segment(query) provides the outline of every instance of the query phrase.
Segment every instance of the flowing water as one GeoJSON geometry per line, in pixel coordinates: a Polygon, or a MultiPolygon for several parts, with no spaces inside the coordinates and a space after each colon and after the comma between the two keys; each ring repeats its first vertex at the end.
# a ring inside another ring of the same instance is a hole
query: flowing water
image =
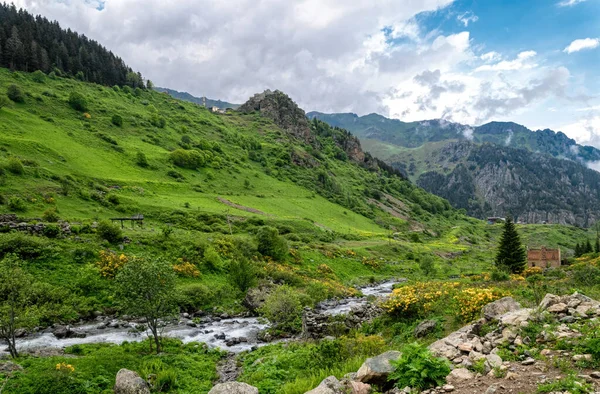
{"type": "MultiPolygon", "coordinates": [[[[181,339],[184,343],[195,342],[204,342],[211,348],[216,347],[236,353],[251,349],[265,344],[258,341],[258,334],[269,326],[268,323],[257,318],[250,317],[248,318],[229,318],[223,319],[213,318],[192,328],[190,320],[183,320],[176,324],[164,326],[163,336],[181,339]]],[[[59,339],[49,330],[17,340],[17,346],[19,350],[59,349],[78,344],[103,343],[121,344],[126,341],[141,341],[147,338],[147,334],[134,331],[135,324],[121,322],[119,327],[105,327],[99,323],[75,326],[71,329],[77,333],[85,333],[85,337],[59,339]]],[[[332,300],[321,303],[318,307],[323,313],[330,315],[337,315],[349,312],[352,308],[367,303],[366,298],[353,297],[340,300],[332,300]]],[[[390,293],[395,282],[388,281],[360,289],[365,296],[383,296],[390,293]]],[[[0,350],[0,357],[6,353],[3,346],[0,350]]]]}

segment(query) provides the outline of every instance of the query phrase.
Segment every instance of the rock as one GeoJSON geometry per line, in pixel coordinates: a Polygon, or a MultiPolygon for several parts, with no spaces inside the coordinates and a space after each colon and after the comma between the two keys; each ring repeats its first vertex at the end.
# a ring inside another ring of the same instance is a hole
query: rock
{"type": "Polygon", "coordinates": [[[568,311],[568,307],[566,304],[562,303],[558,303],[552,305],[547,308],[547,311],[551,313],[557,313],[557,314],[561,313],[565,313],[568,311]]]}
{"type": "Polygon", "coordinates": [[[474,378],[474,374],[470,371],[465,368],[457,368],[453,370],[452,370],[450,374],[446,377],[446,381],[450,384],[455,383],[457,383],[470,380],[474,378]]]}
{"type": "Polygon", "coordinates": [[[541,302],[539,306],[541,310],[545,310],[549,307],[560,302],[560,297],[557,296],[552,294],[546,294],[546,295],[541,302]]]}
{"type": "Polygon", "coordinates": [[[600,372],[596,371],[593,372],[589,374],[590,376],[591,377],[595,379],[600,379],[600,372]]]}
{"type": "Polygon", "coordinates": [[[258,394],[258,389],[245,383],[237,382],[227,382],[225,383],[221,383],[216,385],[210,390],[208,394],[258,394]]]}
{"type": "Polygon", "coordinates": [[[592,357],[593,358],[591,354],[582,354],[584,355],[578,354],[580,355],[575,355],[571,358],[574,362],[581,361],[592,361],[592,357]]]}
{"type": "Polygon", "coordinates": [[[357,372],[356,380],[363,383],[380,384],[385,383],[389,374],[393,372],[394,368],[389,361],[400,359],[401,353],[397,351],[389,351],[377,356],[366,360],[357,372]]]}
{"type": "Polygon", "coordinates": [[[121,369],[117,374],[114,389],[114,394],[150,394],[150,389],[147,383],[135,372],[125,369],[121,369]]]}
{"type": "Polygon", "coordinates": [[[371,392],[371,386],[368,384],[360,382],[352,381],[348,381],[350,388],[352,389],[351,394],[370,394],[371,392]]]}
{"type": "Polygon", "coordinates": [[[68,326],[59,326],[54,329],[53,334],[57,339],[63,339],[68,337],[70,330],[68,326]]]}
{"type": "Polygon", "coordinates": [[[498,386],[496,385],[493,385],[489,386],[485,393],[486,394],[495,394],[497,392],[498,386]]]}
{"type": "Polygon", "coordinates": [[[418,338],[423,337],[433,332],[437,326],[437,321],[433,320],[424,320],[415,328],[414,332],[414,336],[418,338]]]}
{"type": "Polygon", "coordinates": [[[498,300],[488,304],[482,309],[484,317],[488,320],[495,320],[499,317],[507,313],[515,311],[521,309],[521,305],[517,302],[511,297],[505,297],[498,300]]]}
{"type": "Polygon", "coordinates": [[[333,376],[329,376],[320,383],[318,387],[305,393],[306,394],[344,394],[344,387],[340,381],[333,376]]]}
{"type": "Polygon", "coordinates": [[[8,361],[0,363],[0,374],[6,374],[6,375],[16,371],[20,371],[24,369],[21,366],[10,361],[8,361]]]}
{"type": "Polygon", "coordinates": [[[523,323],[527,322],[531,319],[532,313],[532,309],[528,308],[524,308],[516,311],[509,312],[499,317],[498,319],[503,326],[510,326],[521,327],[523,323]]]}
{"type": "Polygon", "coordinates": [[[535,359],[534,359],[530,357],[525,360],[521,362],[521,364],[526,366],[529,365],[533,365],[535,363],[535,359]]]}
{"type": "Polygon", "coordinates": [[[458,350],[468,353],[472,351],[473,351],[474,346],[470,343],[462,343],[457,346],[458,350]]]}
{"type": "Polygon", "coordinates": [[[494,368],[498,368],[502,366],[503,360],[496,354],[490,354],[485,357],[486,359],[485,363],[486,367],[486,369],[493,370],[494,368]]]}
{"type": "Polygon", "coordinates": [[[453,385],[447,384],[443,386],[442,389],[443,390],[446,392],[451,392],[455,390],[455,387],[453,385]]]}
{"type": "Polygon", "coordinates": [[[520,376],[516,373],[512,372],[508,372],[506,375],[505,379],[510,380],[515,380],[520,376]]]}

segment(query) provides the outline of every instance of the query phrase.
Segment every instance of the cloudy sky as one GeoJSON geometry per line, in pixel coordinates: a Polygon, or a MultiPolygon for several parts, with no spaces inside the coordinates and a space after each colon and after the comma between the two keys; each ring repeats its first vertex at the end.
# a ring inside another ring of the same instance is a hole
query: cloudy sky
{"type": "Polygon", "coordinates": [[[600,0],[221,0],[16,0],[14,4],[45,16],[101,42],[157,85],[237,103],[245,101],[250,95],[268,88],[285,91],[307,111],[369,113],[374,112],[408,121],[438,118],[475,125],[492,120],[512,120],[534,129],[547,128],[563,131],[581,143],[600,146],[600,0]]]}

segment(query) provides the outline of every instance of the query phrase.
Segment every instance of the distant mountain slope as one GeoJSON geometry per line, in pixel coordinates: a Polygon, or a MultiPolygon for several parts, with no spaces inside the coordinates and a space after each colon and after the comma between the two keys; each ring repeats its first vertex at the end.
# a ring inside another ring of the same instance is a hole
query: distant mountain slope
{"type": "Polygon", "coordinates": [[[234,104],[219,100],[215,100],[206,98],[204,103],[203,98],[199,98],[192,95],[186,92],[180,92],[172,89],[159,87],[155,87],[154,89],[159,92],[165,92],[173,97],[181,100],[190,102],[202,105],[205,103],[207,108],[216,107],[223,109],[230,108],[235,109],[239,107],[239,104],[234,104]]]}
{"type": "Polygon", "coordinates": [[[401,171],[423,188],[448,200],[455,208],[464,208],[471,216],[481,217],[511,214],[523,222],[534,223],[545,222],[589,226],[600,218],[600,173],[587,168],[583,163],[600,160],[600,151],[593,147],[581,146],[562,133],[549,130],[532,131],[516,123],[494,122],[475,128],[439,120],[406,123],[374,114],[361,117],[351,114],[323,114],[311,112],[308,117],[321,119],[334,125],[352,130],[360,137],[365,150],[401,171]]]}
{"type": "Polygon", "coordinates": [[[325,114],[317,112],[309,112],[307,116],[320,119],[334,126],[344,128],[356,134],[360,138],[368,138],[391,143],[403,147],[414,148],[430,142],[458,140],[465,140],[480,143],[486,142],[550,155],[554,157],[586,162],[600,161],[600,150],[594,147],[578,145],[575,140],[568,137],[563,133],[548,129],[533,131],[521,125],[511,122],[492,122],[476,127],[449,122],[441,119],[413,122],[405,122],[395,119],[390,119],[377,114],[371,114],[360,117],[354,114],[345,113],[337,114],[325,114]]]}

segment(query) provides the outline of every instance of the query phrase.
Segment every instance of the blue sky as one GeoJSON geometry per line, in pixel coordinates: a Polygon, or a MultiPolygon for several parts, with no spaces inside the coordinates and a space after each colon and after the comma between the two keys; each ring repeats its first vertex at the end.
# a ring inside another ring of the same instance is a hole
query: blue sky
{"type": "Polygon", "coordinates": [[[238,103],[265,89],[279,89],[287,93],[306,111],[370,113],[374,112],[408,121],[441,118],[470,125],[477,125],[494,120],[515,121],[533,129],[546,128],[564,131],[580,143],[600,146],[600,0],[187,0],[169,2],[162,0],[13,0],[17,5],[45,16],[101,42],[157,85],[238,103]]]}

